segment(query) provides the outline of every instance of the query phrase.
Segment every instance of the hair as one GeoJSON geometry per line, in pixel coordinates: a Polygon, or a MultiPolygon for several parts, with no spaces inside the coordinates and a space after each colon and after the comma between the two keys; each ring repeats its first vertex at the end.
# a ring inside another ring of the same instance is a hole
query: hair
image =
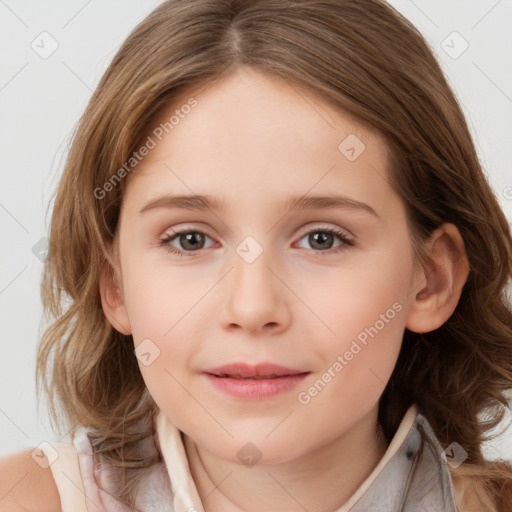
{"type": "Polygon", "coordinates": [[[146,387],[139,370],[132,339],[114,329],[103,313],[99,288],[101,272],[114,273],[117,260],[115,245],[121,202],[128,178],[118,179],[100,199],[95,192],[113,178],[144,141],[157,115],[176,101],[245,65],[275,77],[320,98],[333,108],[381,134],[388,145],[390,182],[406,206],[413,248],[423,266],[429,263],[424,244],[435,229],[449,221],[457,226],[464,240],[470,271],[455,312],[439,329],[419,335],[406,329],[397,363],[379,402],[379,422],[388,441],[393,436],[407,408],[416,403],[429,422],[443,447],[456,440],[468,454],[467,460],[451,474],[471,478],[489,510],[501,512],[512,508],[512,470],[504,461],[487,461],[481,447],[505,416],[508,389],[512,388],[512,314],[507,288],[512,271],[512,241],[508,223],[482,169],[463,112],[427,42],[415,26],[383,0],[168,0],[159,5],[128,36],[99,82],[76,129],[56,195],[49,233],[50,244],[41,284],[45,317],[52,320],[43,333],[37,356],[37,387],[47,393],[53,423],[73,431],[78,423],[88,426],[94,451],[120,472],[115,493],[125,503],[132,504],[137,475],[162,459],[157,450],[147,456],[137,447],[155,433],[153,420],[158,409],[146,387]]]}

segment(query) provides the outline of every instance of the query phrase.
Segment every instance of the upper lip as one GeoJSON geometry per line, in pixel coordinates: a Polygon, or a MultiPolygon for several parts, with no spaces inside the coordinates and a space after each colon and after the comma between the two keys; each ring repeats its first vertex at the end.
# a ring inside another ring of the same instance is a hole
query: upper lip
{"type": "Polygon", "coordinates": [[[265,378],[269,378],[285,376],[296,375],[310,372],[288,368],[283,366],[270,363],[263,363],[255,365],[251,365],[246,363],[232,363],[203,371],[205,373],[221,377],[229,377],[252,378],[256,377],[265,378]]]}

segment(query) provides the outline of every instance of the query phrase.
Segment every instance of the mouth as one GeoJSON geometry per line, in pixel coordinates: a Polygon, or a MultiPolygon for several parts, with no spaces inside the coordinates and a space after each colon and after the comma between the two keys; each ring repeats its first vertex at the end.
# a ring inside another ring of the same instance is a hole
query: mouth
{"type": "Polygon", "coordinates": [[[215,389],[238,399],[261,400],[271,398],[291,390],[297,386],[310,372],[267,363],[254,366],[243,363],[235,363],[215,368],[209,369],[203,372],[215,389]]]}
{"type": "Polygon", "coordinates": [[[293,369],[278,365],[267,363],[260,364],[255,366],[242,363],[234,363],[207,370],[203,372],[216,377],[222,378],[245,379],[263,380],[264,379],[273,379],[310,373],[309,371],[293,369]]]}

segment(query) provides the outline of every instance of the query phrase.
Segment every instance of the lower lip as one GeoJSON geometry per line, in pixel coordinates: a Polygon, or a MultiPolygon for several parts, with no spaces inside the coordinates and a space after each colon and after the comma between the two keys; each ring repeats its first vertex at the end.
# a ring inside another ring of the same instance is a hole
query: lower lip
{"type": "Polygon", "coordinates": [[[218,377],[210,374],[206,374],[212,384],[218,389],[234,397],[247,399],[260,400],[273,397],[290,390],[296,387],[307,376],[307,372],[301,374],[284,376],[275,378],[261,379],[218,377]]]}

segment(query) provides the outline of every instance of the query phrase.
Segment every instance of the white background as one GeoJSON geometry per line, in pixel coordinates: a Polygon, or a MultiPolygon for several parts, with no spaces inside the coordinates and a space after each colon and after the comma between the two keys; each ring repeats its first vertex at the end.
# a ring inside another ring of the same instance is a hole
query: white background
{"type": "MultiPolygon", "coordinates": [[[[114,54],[131,29],[161,1],[84,0],[52,1],[0,0],[0,184],[0,322],[2,335],[0,345],[0,456],[36,446],[43,441],[63,441],[52,432],[43,402],[38,415],[34,383],[36,346],[42,332],[39,284],[42,264],[31,249],[46,235],[51,211],[47,209],[61,171],[71,134],[93,90],[114,54]],[[45,30],[58,42],[58,49],[44,60],[30,46],[45,30]]],[[[512,0],[391,0],[391,4],[411,20],[426,37],[439,60],[464,109],[484,167],[508,218],[512,216],[512,0]],[[464,47],[464,39],[469,46],[465,52],[453,59],[464,47]],[[452,57],[442,48],[450,45],[452,57]]],[[[512,428],[506,435],[486,447],[488,455],[493,458],[499,456],[512,460],[512,428]]]]}

